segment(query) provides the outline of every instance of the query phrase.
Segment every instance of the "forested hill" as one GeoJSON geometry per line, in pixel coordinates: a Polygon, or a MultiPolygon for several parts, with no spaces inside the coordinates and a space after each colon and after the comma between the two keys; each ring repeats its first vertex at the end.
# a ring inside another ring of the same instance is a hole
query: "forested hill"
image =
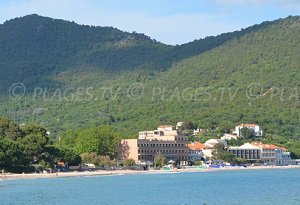
{"type": "Polygon", "coordinates": [[[157,64],[159,59],[165,52],[169,50],[169,46],[157,42],[142,34],[123,32],[117,29],[110,27],[100,27],[79,25],[73,22],[53,19],[36,15],[31,15],[20,18],[18,18],[5,22],[0,28],[0,67],[1,89],[14,82],[23,82],[30,86],[52,86],[54,82],[50,79],[57,73],[70,69],[83,68],[81,69],[95,68],[105,70],[111,72],[126,69],[133,69],[142,66],[152,66],[158,69],[163,65],[157,64]]]}
{"type": "Polygon", "coordinates": [[[290,17],[260,24],[243,30],[203,39],[177,46],[169,46],[151,39],[143,34],[127,33],[113,28],[84,26],[69,22],[31,15],[5,22],[0,28],[0,85],[2,90],[0,114],[20,122],[35,122],[45,126],[55,133],[63,130],[87,127],[95,125],[109,124],[133,138],[137,132],[144,129],[153,129],[160,124],[173,124],[178,121],[192,121],[197,127],[227,131],[239,123],[258,123],[266,133],[291,139],[300,139],[300,109],[299,105],[300,59],[300,17],[290,17]],[[14,83],[22,83],[27,89],[24,96],[8,96],[9,87],[14,83]],[[83,100],[81,95],[79,100],[74,99],[79,88],[86,88],[90,94],[83,100]],[[36,86],[43,89],[43,94],[37,98],[30,91],[36,86]],[[50,93],[47,87],[60,88],[59,92],[50,93]],[[73,88],[67,92],[69,96],[63,96],[66,88],[73,88]],[[137,89],[130,90],[132,85],[138,85],[137,89]],[[111,88],[104,95],[102,91],[111,88]]]}
{"type": "Polygon", "coordinates": [[[172,63],[180,61],[182,59],[196,55],[221,45],[229,40],[243,36],[247,33],[255,31],[275,22],[268,22],[239,31],[220,35],[215,37],[209,37],[179,46],[169,46],[158,42],[143,34],[132,33],[124,32],[112,27],[100,27],[80,25],[76,23],[39,16],[34,14],[23,17],[10,20],[0,26],[0,92],[6,92],[10,85],[16,82],[22,82],[27,85],[28,90],[36,86],[53,87],[62,86],[66,83],[53,80],[57,74],[65,71],[84,70],[100,70],[109,73],[114,73],[114,75],[123,71],[128,71],[136,69],[142,69],[159,71],[166,70],[171,67],[172,63]]]}

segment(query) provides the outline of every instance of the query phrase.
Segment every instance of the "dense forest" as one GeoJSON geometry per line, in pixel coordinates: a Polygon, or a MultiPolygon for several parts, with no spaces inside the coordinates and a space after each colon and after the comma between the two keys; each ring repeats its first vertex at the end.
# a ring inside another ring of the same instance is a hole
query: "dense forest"
{"type": "Polygon", "coordinates": [[[57,169],[59,164],[64,162],[67,167],[72,166],[78,166],[81,162],[90,163],[94,163],[98,165],[106,165],[115,163],[114,159],[116,159],[118,142],[121,137],[118,133],[114,131],[112,127],[106,126],[91,127],[83,130],[72,130],[60,134],[59,140],[55,140],[49,137],[49,134],[45,128],[39,125],[31,124],[24,124],[18,125],[14,122],[8,119],[0,118],[0,169],[4,171],[13,172],[36,172],[41,171],[44,169],[57,169]]]}
{"type": "Polygon", "coordinates": [[[214,130],[220,133],[228,132],[238,123],[257,123],[274,139],[281,139],[288,143],[292,144],[300,139],[300,83],[300,40],[300,17],[290,17],[260,24],[239,31],[206,38],[181,45],[171,46],[156,41],[143,34],[123,32],[114,28],[79,25],[75,23],[33,15],[9,20],[0,26],[0,78],[1,96],[0,115],[14,120],[19,123],[38,123],[50,130],[53,138],[63,132],[72,129],[83,129],[93,126],[111,125],[125,137],[135,138],[138,131],[153,129],[160,124],[174,124],[178,121],[192,121],[195,127],[214,130]]]}

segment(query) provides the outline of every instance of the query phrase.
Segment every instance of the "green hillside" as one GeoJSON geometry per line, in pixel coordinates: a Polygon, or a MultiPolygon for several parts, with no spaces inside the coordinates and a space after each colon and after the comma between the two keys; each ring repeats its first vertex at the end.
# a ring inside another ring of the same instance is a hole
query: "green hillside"
{"type": "Polygon", "coordinates": [[[300,107],[299,103],[300,69],[300,17],[292,17],[262,24],[240,31],[207,38],[179,46],[170,46],[157,42],[142,34],[126,33],[113,28],[83,26],[70,22],[31,15],[9,21],[0,26],[0,71],[2,94],[0,112],[3,116],[9,117],[20,122],[36,122],[48,127],[54,133],[64,130],[81,128],[93,125],[111,124],[125,135],[133,137],[138,130],[153,129],[159,124],[173,124],[178,121],[192,121],[197,127],[224,130],[232,128],[238,123],[259,123],[267,133],[296,139],[300,139],[300,107]],[[12,94],[13,99],[8,97],[9,85],[21,82],[28,88],[24,98],[21,91],[12,94]]]}
{"type": "Polygon", "coordinates": [[[69,78],[61,80],[56,80],[57,75],[65,72],[69,74],[86,72],[90,75],[91,70],[101,71],[101,76],[105,75],[105,79],[113,77],[125,71],[130,71],[136,69],[142,69],[158,71],[167,70],[173,63],[185,58],[199,54],[218,46],[229,40],[243,35],[251,31],[256,30],[269,23],[251,27],[240,32],[234,32],[225,34],[215,37],[210,37],[179,46],[168,46],[151,39],[143,34],[124,32],[112,27],[100,27],[79,25],[73,22],[42,17],[34,14],[23,17],[10,20],[0,26],[0,60],[0,92],[6,92],[12,83],[21,82],[26,84],[27,89],[32,89],[37,86],[52,88],[60,87],[68,84],[69,78]]]}

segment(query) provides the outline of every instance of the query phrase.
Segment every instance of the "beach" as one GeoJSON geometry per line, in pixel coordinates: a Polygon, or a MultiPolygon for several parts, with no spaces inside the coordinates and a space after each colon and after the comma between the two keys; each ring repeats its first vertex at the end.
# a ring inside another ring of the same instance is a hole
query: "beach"
{"type": "Polygon", "coordinates": [[[250,170],[273,169],[295,169],[300,168],[300,166],[294,165],[296,166],[264,166],[242,167],[233,167],[211,168],[203,169],[197,168],[174,169],[172,170],[148,170],[144,171],[128,170],[112,170],[106,171],[108,170],[86,171],[61,172],[53,173],[38,173],[18,174],[8,173],[2,174],[0,180],[4,180],[27,179],[51,178],[73,177],[94,176],[117,175],[143,174],[173,173],[192,172],[204,172],[223,171],[246,170],[250,170]]]}

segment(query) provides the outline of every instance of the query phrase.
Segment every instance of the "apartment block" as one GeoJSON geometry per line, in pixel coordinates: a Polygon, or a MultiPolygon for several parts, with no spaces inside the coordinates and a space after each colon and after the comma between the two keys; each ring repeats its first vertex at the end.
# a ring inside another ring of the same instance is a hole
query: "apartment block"
{"type": "Polygon", "coordinates": [[[119,159],[126,159],[130,158],[134,159],[137,163],[148,162],[153,162],[156,155],[160,154],[164,156],[169,161],[171,160],[176,162],[182,164],[187,161],[188,157],[188,150],[187,143],[188,145],[187,137],[181,134],[174,126],[168,125],[162,125],[164,126],[159,126],[156,130],[139,132],[138,139],[126,139],[122,140],[119,146],[119,152],[118,150],[119,159]]]}

